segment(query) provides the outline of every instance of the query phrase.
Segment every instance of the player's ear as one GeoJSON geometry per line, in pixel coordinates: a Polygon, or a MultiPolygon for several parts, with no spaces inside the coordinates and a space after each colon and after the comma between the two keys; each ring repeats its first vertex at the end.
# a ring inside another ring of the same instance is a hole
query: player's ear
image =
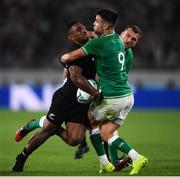
{"type": "Polygon", "coordinates": [[[103,26],[104,30],[108,30],[109,29],[109,25],[105,23],[103,26]]]}
{"type": "Polygon", "coordinates": [[[120,36],[123,37],[124,37],[124,32],[125,31],[121,32],[120,36]]]}
{"type": "Polygon", "coordinates": [[[68,35],[68,40],[73,40],[73,36],[72,35],[68,35]]]}

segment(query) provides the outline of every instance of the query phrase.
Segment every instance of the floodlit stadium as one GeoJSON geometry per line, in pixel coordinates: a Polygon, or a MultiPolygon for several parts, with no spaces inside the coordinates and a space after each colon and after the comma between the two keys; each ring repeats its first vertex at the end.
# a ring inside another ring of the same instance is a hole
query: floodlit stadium
{"type": "MultiPolygon", "coordinates": [[[[64,143],[60,137],[54,136],[50,138],[34,152],[29,157],[24,166],[23,172],[13,172],[12,168],[17,155],[21,152],[30,138],[42,129],[38,128],[27,134],[19,143],[15,141],[16,131],[33,118],[38,119],[47,114],[50,106],[53,94],[57,89],[63,85],[63,74],[64,66],[59,63],[59,57],[63,54],[69,52],[71,47],[67,38],[68,23],[74,20],[80,21],[89,30],[93,30],[93,24],[95,16],[95,11],[100,8],[110,8],[118,11],[119,19],[115,30],[119,35],[127,25],[137,25],[142,30],[142,36],[139,40],[137,45],[132,49],[133,53],[133,64],[132,69],[129,74],[129,82],[133,90],[135,103],[133,108],[127,117],[122,127],[118,129],[119,136],[126,140],[131,146],[148,158],[149,162],[148,166],[144,169],[140,175],[147,176],[180,176],[180,155],[179,151],[180,143],[180,132],[179,128],[180,122],[180,66],[179,62],[180,54],[179,44],[180,40],[179,11],[180,4],[178,0],[174,0],[166,2],[159,0],[155,1],[149,0],[145,1],[141,0],[134,1],[126,0],[119,1],[97,0],[90,1],[71,0],[67,1],[61,0],[42,0],[38,1],[28,0],[2,0],[0,7],[0,20],[1,24],[0,33],[0,143],[0,176],[99,176],[98,172],[100,168],[100,163],[89,137],[89,131],[86,132],[86,137],[89,148],[88,152],[84,154],[83,158],[79,159],[74,158],[78,146],[70,146],[64,143]]],[[[108,176],[127,176],[131,170],[131,165],[119,171],[101,174],[99,175],[108,176]]],[[[124,155],[119,151],[118,156],[124,155]]]]}

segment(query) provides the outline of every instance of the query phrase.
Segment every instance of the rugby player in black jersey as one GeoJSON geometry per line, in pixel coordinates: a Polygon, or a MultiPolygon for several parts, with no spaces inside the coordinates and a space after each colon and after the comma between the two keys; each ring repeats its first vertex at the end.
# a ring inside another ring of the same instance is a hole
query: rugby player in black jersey
{"type": "MultiPolygon", "coordinates": [[[[87,92],[91,94],[94,99],[99,98],[100,94],[98,90],[91,86],[87,79],[95,79],[95,68],[93,62],[93,58],[86,56],[83,60],[80,59],[70,64],[65,66],[67,70],[67,78],[62,87],[55,91],[49,111],[43,123],[43,127],[41,128],[40,132],[36,133],[29,141],[20,154],[17,155],[16,160],[13,166],[12,170],[18,172],[22,171],[25,163],[29,155],[33,152],[51,136],[56,134],[60,136],[64,141],[70,145],[74,146],[79,144],[83,139],[85,135],[86,130],[90,125],[88,119],[87,112],[89,108],[89,104],[82,104],[76,101],[76,96],[77,88],[80,88],[87,92]],[[60,127],[65,121],[67,130],[60,127]]],[[[88,38],[87,31],[83,25],[78,22],[72,22],[69,27],[68,34],[68,38],[74,43],[76,48],[81,46],[87,42],[88,38]]],[[[16,132],[21,139],[25,136],[30,132],[28,129],[28,124],[27,124],[16,132]]]]}

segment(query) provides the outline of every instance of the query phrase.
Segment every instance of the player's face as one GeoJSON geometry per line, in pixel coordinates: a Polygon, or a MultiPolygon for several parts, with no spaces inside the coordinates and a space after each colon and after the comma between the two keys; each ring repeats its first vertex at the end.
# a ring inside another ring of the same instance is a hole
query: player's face
{"type": "Polygon", "coordinates": [[[93,28],[95,33],[99,36],[101,36],[102,35],[104,31],[103,26],[104,28],[104,23],[102,18],[98,15],[97,15],[93,24],[93,28]]]}
{"type": "Polygon", "coordinates": [[[76,23],[78,24],[73,25],[70,30],[68,34],[68,37],[71,41],[83,44],[83,43],[87,42],[89,38],[88,37],[87,31],[85,27],[80,23],[76,23]]]}
{"type": "Polygon", "coordinates": [[[97,38],[98,37],[97,34],[96,35],[94,31],[87,31],[88,35],[89,40],[90,39],[97,38]]]}
{"type": "Polygon", "coordinates": [[[137,43],[139,38],[139,34],[135,33],[132,29],[133,28],[129,28],[127,29],[121,33],[121,37],[124,43],[125,48],[129,48],[134,47],[137,43]]]}

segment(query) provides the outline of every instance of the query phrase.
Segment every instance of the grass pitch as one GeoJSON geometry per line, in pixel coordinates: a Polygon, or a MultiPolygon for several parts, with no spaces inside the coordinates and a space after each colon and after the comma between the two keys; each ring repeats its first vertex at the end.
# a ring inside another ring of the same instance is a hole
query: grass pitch
{"type": "MultiPolygon", "coordinates": [[[[18,173],[10,172],[16,156],[22,149],[32,134],[32,133],[26,137],[20,142],[18,143],[14,141],[14,136],[17,129],[31,118],[33,117],[37,118],[43,115],[43,113],[17,112],[13,112],[6,110],[1,110],[0,113],[0,176],[74,176],[98,176],[99,162],[94,150],[91,145],[89,138],[87,138],[89,142],[90,150],[81,160],[74,160],[74,153],[77,147],[71,147],[65,144],[62,140],[55,136],[51,138],[30,156],[25,165],[24,172],[18,173]]],[[[120,129],[119,134],[121,136],[139,152],[146,156],[149,160],[149,166],[143,170],[142,175],[145,176],[180,176],[180,111],[155,111],[157,112],[149,111],[138,111],[134,112],[131,112],[124,124],[120,129]]],[[[120,172],[114,172],[106,174],[102,176],[127,176],[131,168],[127,168],[120,172]]]]}

